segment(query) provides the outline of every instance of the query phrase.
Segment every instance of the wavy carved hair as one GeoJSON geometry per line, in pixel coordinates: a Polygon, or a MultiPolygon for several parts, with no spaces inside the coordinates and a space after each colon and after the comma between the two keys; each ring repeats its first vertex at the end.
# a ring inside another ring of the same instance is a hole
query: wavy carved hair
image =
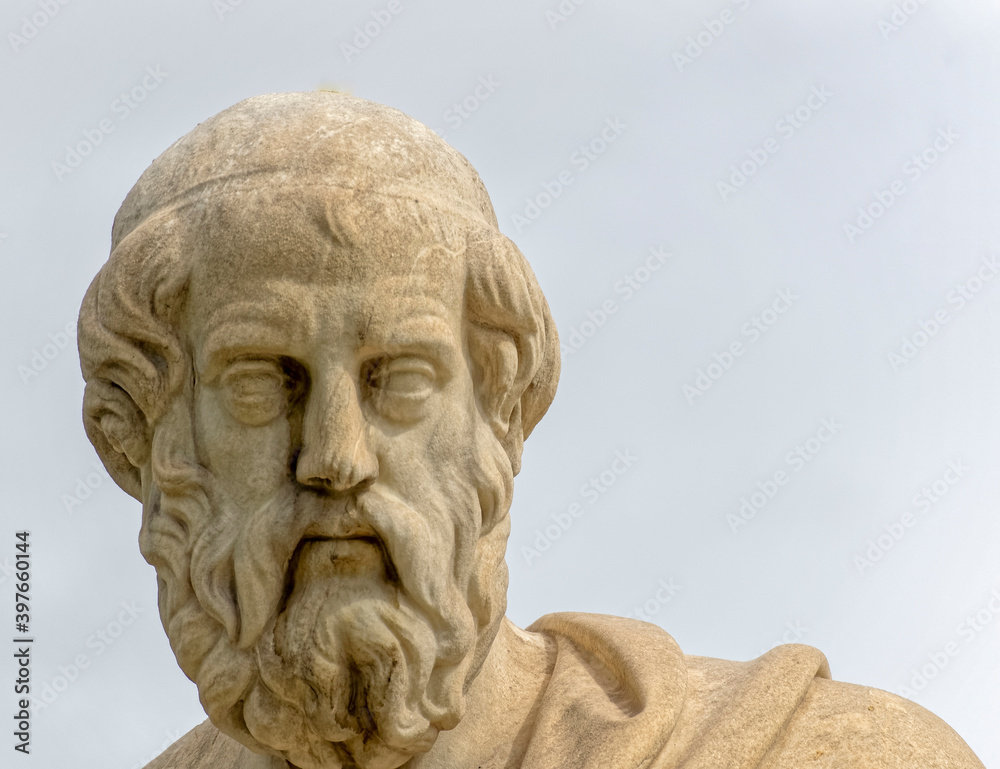
{"type": "MultiPolygon", "coordinates": [[[[83,415],[86,432],[112,477],[129,494],[143,502],[142,468],[149,463],[154,428],[192,377],[190,354],[180,331],[189,281],[198,251],[199,226],[208,219],[205,200],[184,202],[157,211],[124,235],[118,226],[110,258],[92,282],[83,300],[78,327],[78,343],[85,388],[83,415]]],[[[409,198],[382,195],[377,199],[380,209],[417,249],[444,248],[466,264],[464,318],[476,392],[482,410],[509,457],[514,474],[518,473],[523,442],[549,407],[556,389],[560,367],[558,337],[550,311],[532,270],[517,247],[494,227],[461,215],[442,217],[437,207],[409,198]]],[[[352,225],[354,205],[344,205],[334,190],[325,199],[325,234],[339,246],[358,245],[358,229],[352,225]]]]}

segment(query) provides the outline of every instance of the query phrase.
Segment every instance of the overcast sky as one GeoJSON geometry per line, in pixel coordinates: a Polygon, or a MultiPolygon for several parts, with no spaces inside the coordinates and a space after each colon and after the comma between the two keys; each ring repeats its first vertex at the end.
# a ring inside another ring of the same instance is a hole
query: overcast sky
{"type": "MultiPolygon", "coordinates": [[[[1000,27],[993,3],[870,0],[661,2],[372,2],[354,3],[181,0],[154,4],[107,0],[9,0],[0,14],[2,105],[0,233],[3,406],[0,623],[12,638],[14,532],[30,529],[32,684],[51,699],[32,714],[32,755],[11,760],[13,736],[0,737],[0,765],[43,767],[138,767],[204,718],[194,687],[177,668],[155,612],[155,574],[137,552],[139,505],[100,473],[79,419],[83,391],[73,329],[83,292],[108,255],[112,219],[126,193],[152,159],[199,122],[248,95],[334,87],[399,108],[442,133],[481,172],[504,230],[524,251],[548,297],[564,343],[563,375],[554,405],[527,443],[511,516],[509,617],[522,626],[551,611],[576,610],[642,616],[669,631],[688,654],[748,660],[783,640],[813,644],[827,654],[835,678],[905,694],[949,721],[988,765],[1000,765],[1000,616],[1000,387],[1000,99],[1000,27]]],[[[15,708],[13,655],[2,654],[0,713],[15,708]]]]}

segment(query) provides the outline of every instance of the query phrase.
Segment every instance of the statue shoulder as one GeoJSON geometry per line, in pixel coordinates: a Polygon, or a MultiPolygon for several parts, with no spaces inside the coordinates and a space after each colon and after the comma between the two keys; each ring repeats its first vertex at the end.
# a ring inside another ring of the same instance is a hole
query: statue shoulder
{"type": "Polygon", "coordinates": [[[287,766],[286,762],[255,754],[239,743],[219,731],[210,721],[206,720],[173,743],[167,750],[143,768],[146,769],[283,769],[287,766]]]}
{"type": "Polygon", "coordinates": [[[957,733],[941,719],[915,703],[881,690],[832,680],[825,656],[813,647],[793,644],[780,646],[749,662],[738,662],[689,656],[685,658],[687,673],[687,700],[667,757],[697,756],[705,765],[711,765],[712,757],[723,754],[736,755],[758,769],[799,769],[804,766],[827,769],[981,769],[983,765],[957,733]]]}
{"type": "Polygon", "coordinates": [[[855,769],[982,769],[983,765],[960,736],[940,718],[916,703],[882,690],[816,677],[781,738],[772,748],[761,765],[762,769],[782,769],[801,766],[807,760],[816,768],[850,766],[855,769]]]}

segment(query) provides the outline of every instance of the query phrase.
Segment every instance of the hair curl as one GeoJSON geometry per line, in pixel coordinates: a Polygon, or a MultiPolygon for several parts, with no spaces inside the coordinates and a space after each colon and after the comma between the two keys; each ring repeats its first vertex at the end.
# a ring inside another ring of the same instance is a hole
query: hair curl
{"type": "MultiPolygon", "coordinates": [[[[129,494],[142,501],[141,469],[149,459],[153,429],[192,372],[190,354],[179,331],[195,259],[198,213],[184,202],[155,212],[115,243],[110,258],[90,285],[82,304],[77,332],[81,366],[86,385],[83,412],[86,432],[112,477],[129,494]]],[[[558,338],[550,310],[534,275],[519,249],[497,230],[457,215],[449,229],[427,224],[440,210],[415,200],[383,195],[379,205],[391,207],[403,231],[408,227],[425,232],[423,247],[444,247],[466,264],[465,309],[468,348],[474,369],[475,388],[482,410],[518,473],[523,442],[547,410],[554,396],[560,368],[558,338]]],[[[350,213],[327,200],[328,235],[344,246],[350,213]]]]}

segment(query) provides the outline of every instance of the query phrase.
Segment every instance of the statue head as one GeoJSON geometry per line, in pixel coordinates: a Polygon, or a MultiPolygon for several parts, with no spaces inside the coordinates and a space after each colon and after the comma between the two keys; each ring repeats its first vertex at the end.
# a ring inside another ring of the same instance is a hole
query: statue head
{"type": "Polygon", "coordinates": [[[201,124],[158,157],[130,192],[114,221],[111,256],[85,294],[79,325],[86,431],[116,483],[142,503],[140,550],[157,571],[160,615],[180,667],[197,685],[205,709],[217,728],[256,751],[282,757],[304,769],[323,766],[395,767],[432,745],[439,731],[453,728],[462,716],[466,692],[488,653],[506,609],[508,513],[523,443],[554,396],[559,369],[558,339],[545,299],[523,255],[499,230],[487,193],[470,163],[427,128],[397,111],[342,94],[302,93],[250,98],[201,124]]]}

